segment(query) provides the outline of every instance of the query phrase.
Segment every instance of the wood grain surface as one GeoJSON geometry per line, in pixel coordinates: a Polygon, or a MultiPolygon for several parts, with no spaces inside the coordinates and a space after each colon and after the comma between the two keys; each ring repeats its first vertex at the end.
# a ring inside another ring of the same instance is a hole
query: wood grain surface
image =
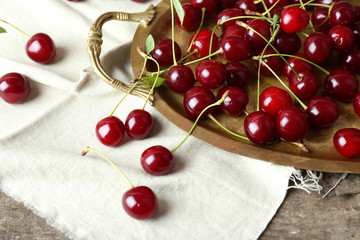
{"type": "MultiPolygon", "coordinates": [[[[323,200],[322,195],[315,193],[309,194],[304,191],[295,189],[290,189],[281,207],[260,238],[261,240],[268,239],[360,239],[360,175],[349,175],[339,184],[340,185],[323,200]]],[[[17,203],[0,191],[0,240],[24,239],[28,240],[32,239],[43,240],[63,240],[67,239],[62,233],[46,224],[45,220],[37,216],[27,209],[21,203],[17,203]]],[[[321,184],[324,188],[322,192],[326,192],[340,178],[341,174],[324,174],[321,184]]]]}

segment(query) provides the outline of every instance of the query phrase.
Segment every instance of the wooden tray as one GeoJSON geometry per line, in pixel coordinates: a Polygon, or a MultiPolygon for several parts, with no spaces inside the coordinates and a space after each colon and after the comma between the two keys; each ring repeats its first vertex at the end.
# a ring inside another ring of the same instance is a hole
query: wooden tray
{"type": "MultiPolygon", "coordinates": [[[[360,173],[360,157],[349,159],[343,157],[337,152],[333,146],[332,139],[335,132],[339,129],[347,127],[354,127],[360,129],[360,118],[356,116],[351,103],[339,103],[341,113],[337,122],[331,128],[315,129],[310,129],[303,143],[309,148],[309,153],[303,152],[300,148],[285,142],[269,145],[259,145],[235,138],[221,129],[209,119],[202,120],[192,135],[217,147],[244,156],[259,159],[286,166],[293,166],[297,168],[328,172],[337,172],[360,173]]],[[[134,36],[131,51],[132,65],[134,74],[137,75],[141,69],[144,61],[135,48],[139,46],[143,49],[145,49],[144,43],[147,36],[151,33],[156,41],[165,37],[170,38],[171,28],[171,21],[169,0],[160,2],[156,7],[156,17],[148,27],[139,26],[134,36]]],[[[157,89],[155,97],[155,108],[165,117],[177,126],[186,131],[190,129],[194,121],[188,117],[183,108],[182,103],[183,95],[177,94],[170,91],[165,85],[157,89]]],[[[229,117],[224,114],[220,114],[215,116],[221,123],[231,130],[245,136],[243,129],[243,124],[244,116],[236,117],[229,117]]],[[[253,66],[252,62],[249,60],[243,63],[247,65],[253,73],[252,80],[245,89],[249,95],[249,104],[247,108],[248,112],[254,111],[256,106],[256,70],[253,66]]],[[[185,54],[189,39],[194,32],[185,32],[176,25],[175,34],[175,39],[185,54]]],[[[262,76],[261,87],[263,89],[271,86],[281,86],[275,78],[262,76]]],[[[322,87],[325,76],[322,72],[317,72],[320,83],[320,88],[318,95],[326,94],[322,87]]],[[[214,19],[209,19],[203,28],[211,29],[214,24],[214,19]]],[[[331,66],[328,64],[324,67],[329,70],[333,69],[337,65],[331,66]]],[[[337,54],[334,54],[334,61],[330,61],[336,63],[337,54]]],[[[197,66],[193,63],[192,69],[197,66]]],[[[180,141],[183,136],[179,136],[180,141]]]]}

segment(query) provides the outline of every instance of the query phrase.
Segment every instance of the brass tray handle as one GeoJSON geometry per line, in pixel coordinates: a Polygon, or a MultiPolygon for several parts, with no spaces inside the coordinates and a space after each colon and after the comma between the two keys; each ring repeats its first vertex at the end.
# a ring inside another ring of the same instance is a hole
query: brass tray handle
{"type": "MultiPolygon", "coordinates": [[[[143,26],[147,26],[152,20],[156,13],[155,8],[152,4],[146,11],[137,13],[112,12],[108,12],[101,15],[93,24],[90,29],[88,36],[87,45],[87,49],[93,69],[101,79],[111,86],[119,90],[124,92],[128,92],[131,88],[131,86],[120,81],[110,76],[105,70],[100,62],[101,46],[103,42],[102,37],[102,26],[107,22],[113,20],[123,21],[130,22],[140,22],[143,26]]],[[[146,99],[151,89],[147,84],[143,83],[139,83],[131,92],[131,94],[146,99]]],[[[148,101],[153,106],[154,97],[152,93],[148,101]]]]}

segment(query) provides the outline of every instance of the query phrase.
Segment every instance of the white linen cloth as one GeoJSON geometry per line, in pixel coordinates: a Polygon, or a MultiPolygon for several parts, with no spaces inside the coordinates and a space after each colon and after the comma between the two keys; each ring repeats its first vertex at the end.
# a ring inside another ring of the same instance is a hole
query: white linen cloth
{"type": "MultiPolygon", "coordinates": [[[[57,47],[57,56],[51,64],[43,65],[32,62],[26,55],[24,49],[27,38],[12,28],[0,23],[9,33],[0,35],[0,75],[15,71],[23,74],[29,78],[32,87],[30,95],[24,103],[13,106],[0,100],[0,189],[45,219],[49,224],[63,232],[71,239],[257,239],[272,218],[285,197],[289,179],[294,169],[236,155],[214,147],[192,137],[173,155],[177,160],[174,172],[166,176],[154,177],[144,172],[140,165],[140,155],[148,147],[161,144],[172,150],[187,134],[169,122],[151,107],[147,106],[155,121],[153,132],[149,138],[139,141],[131,140],[127,137],[121,146],[111,148],[100,144],[95,135],[95,124],[109,113],[124,94],[113,89],[102,81],[93,73],[86,50],[86,41],[89,28],[99,15],[108,11],[119,11],[136,12],[145,10],[149,4],[155,4],[159,1],[152,1],[142,4],[126,0],[85,0],[81,2],[71,2],[64,0],[0,0],[0,18],[9,21],[31,35],[42,31],[52,37],[57,47]],[[143,221],[134,220],[125,213],[121,205],[122,194],[130,188],[120,174],[109,164],[95,153],[90,152],[84,158],[79,154],[88,145],[103,152],[125,172],[135,185],[146,185],[153,189],[159,199],[159,211],[154,218],[143,221]]],[[[103,62],[117,78],[126,81],[132,78],[130,62],[130,46],[133,35],[137,27],[136,23],[110,22],[104,28],[103,62]]],[[[129,95],[114,114],[124,121],[131,110],[142,107],[143,100],[129,95]]]]}

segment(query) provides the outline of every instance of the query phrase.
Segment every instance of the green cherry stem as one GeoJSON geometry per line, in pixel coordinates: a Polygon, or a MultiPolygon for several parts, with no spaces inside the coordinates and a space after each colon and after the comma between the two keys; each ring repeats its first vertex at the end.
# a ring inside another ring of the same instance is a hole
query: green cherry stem
{"type": "Polygon", "coordinates": [[[202,16],[200,24],[195,34],[194,35],[194,36],[187,50],[187,52],[190,52],[196,37],[197,37],[197,36],[203,25],[204,21],[205,14],[206,8],[202,8],[201,11],[202,9],[202,16]]]}
{"type": "Polygon", "coordinates": [[[101,156],[105,159],[116,169],[117,169],[118,172],[120,172],[120,174],[124,177],[131,187],[132,188],[134,188],[134,186],[126,175],[116,166],[114,162],[109,159],[109,158],[99,151],[95,149],[88,147],[80,154],[83,156],[85,156],[89,151],[93,151],[100,155],[101,156]]]}
{"type": "Polygon", "coordinates": [[[270,16],[271,9],[272,11],[276,6],[280,0],[277,0],[277,2],[269,8],[262,14],[264,15],[268,14],[266,15],[270,16]]]}
{"type": "Polygon", "coordinates": [[[238,138],[249,141],[251,141],[246,137],[233,132],[232,131],[228,129],[224,126],[218,121],[215,118],[212,114],[208,114],[208,117],[224,130],[228,133],[238,138]]]}
{"type": "Polygon", "coordinates": [[[176,146],[172,151],[171,149],[171,153],[174,153],[187,139],[192,133],[194,130],[198,122],[203,114],[209,109],[215,106],[219,106],[226,98],[229,95],[230,91],[226,91],[220,99],[214,103],[209,105],[205,108],[202,111],[196,119],[187,135],[185,137],[180,143],[178,146],[176,146]]]}
{"type": "Polygon", "coordinates": [[[222,53],[223,51],[222,49],[218,49],[218,50],[209,55],[202,58],[197,59],[189,62],[184,63],[184,65],[188,65],[196,63],[206,59],[211,58],[211,57],[222,53]]]}
{"type": "Polygon", "coordinates": [[[8,25],[12,27],[20,32],[24,35],[29,38],[31,38],[31,36],[20,29],[14,25],[2,19],[0,19],[1,22],[3,22],[8,25]]]}
{"type": "Polygon", "coordinates": [[[109,116],[112,116],[120,104],[127,96],[128,95],[129,95],[134,88],[135,88],[138,83],[138,81],[136,81],[133,85],[122,98],[115,107],[109,116]]]}
{"type": "Polygon", "coordinates": [[[172,48],[173,58],[174,66],[178,65],[177,64],[175,52],[175,41],[174,24],[174,11],[173,0],[170,0],[171,16],[171,28],[172,44],[172,48]]]}
{"type": "Polygon", "coordinates": [[[148,56],[148,59],[152,60],[153,61],[154,61],[157,66],[157,74],[152,87],[148,95],[142,108],[142,110],[144,110],[147,103],[151,95],[154,91],[154,89],[158,80],[160,73],[160,67],[158,63],[155,59],[150,56],[148,56]]]}

